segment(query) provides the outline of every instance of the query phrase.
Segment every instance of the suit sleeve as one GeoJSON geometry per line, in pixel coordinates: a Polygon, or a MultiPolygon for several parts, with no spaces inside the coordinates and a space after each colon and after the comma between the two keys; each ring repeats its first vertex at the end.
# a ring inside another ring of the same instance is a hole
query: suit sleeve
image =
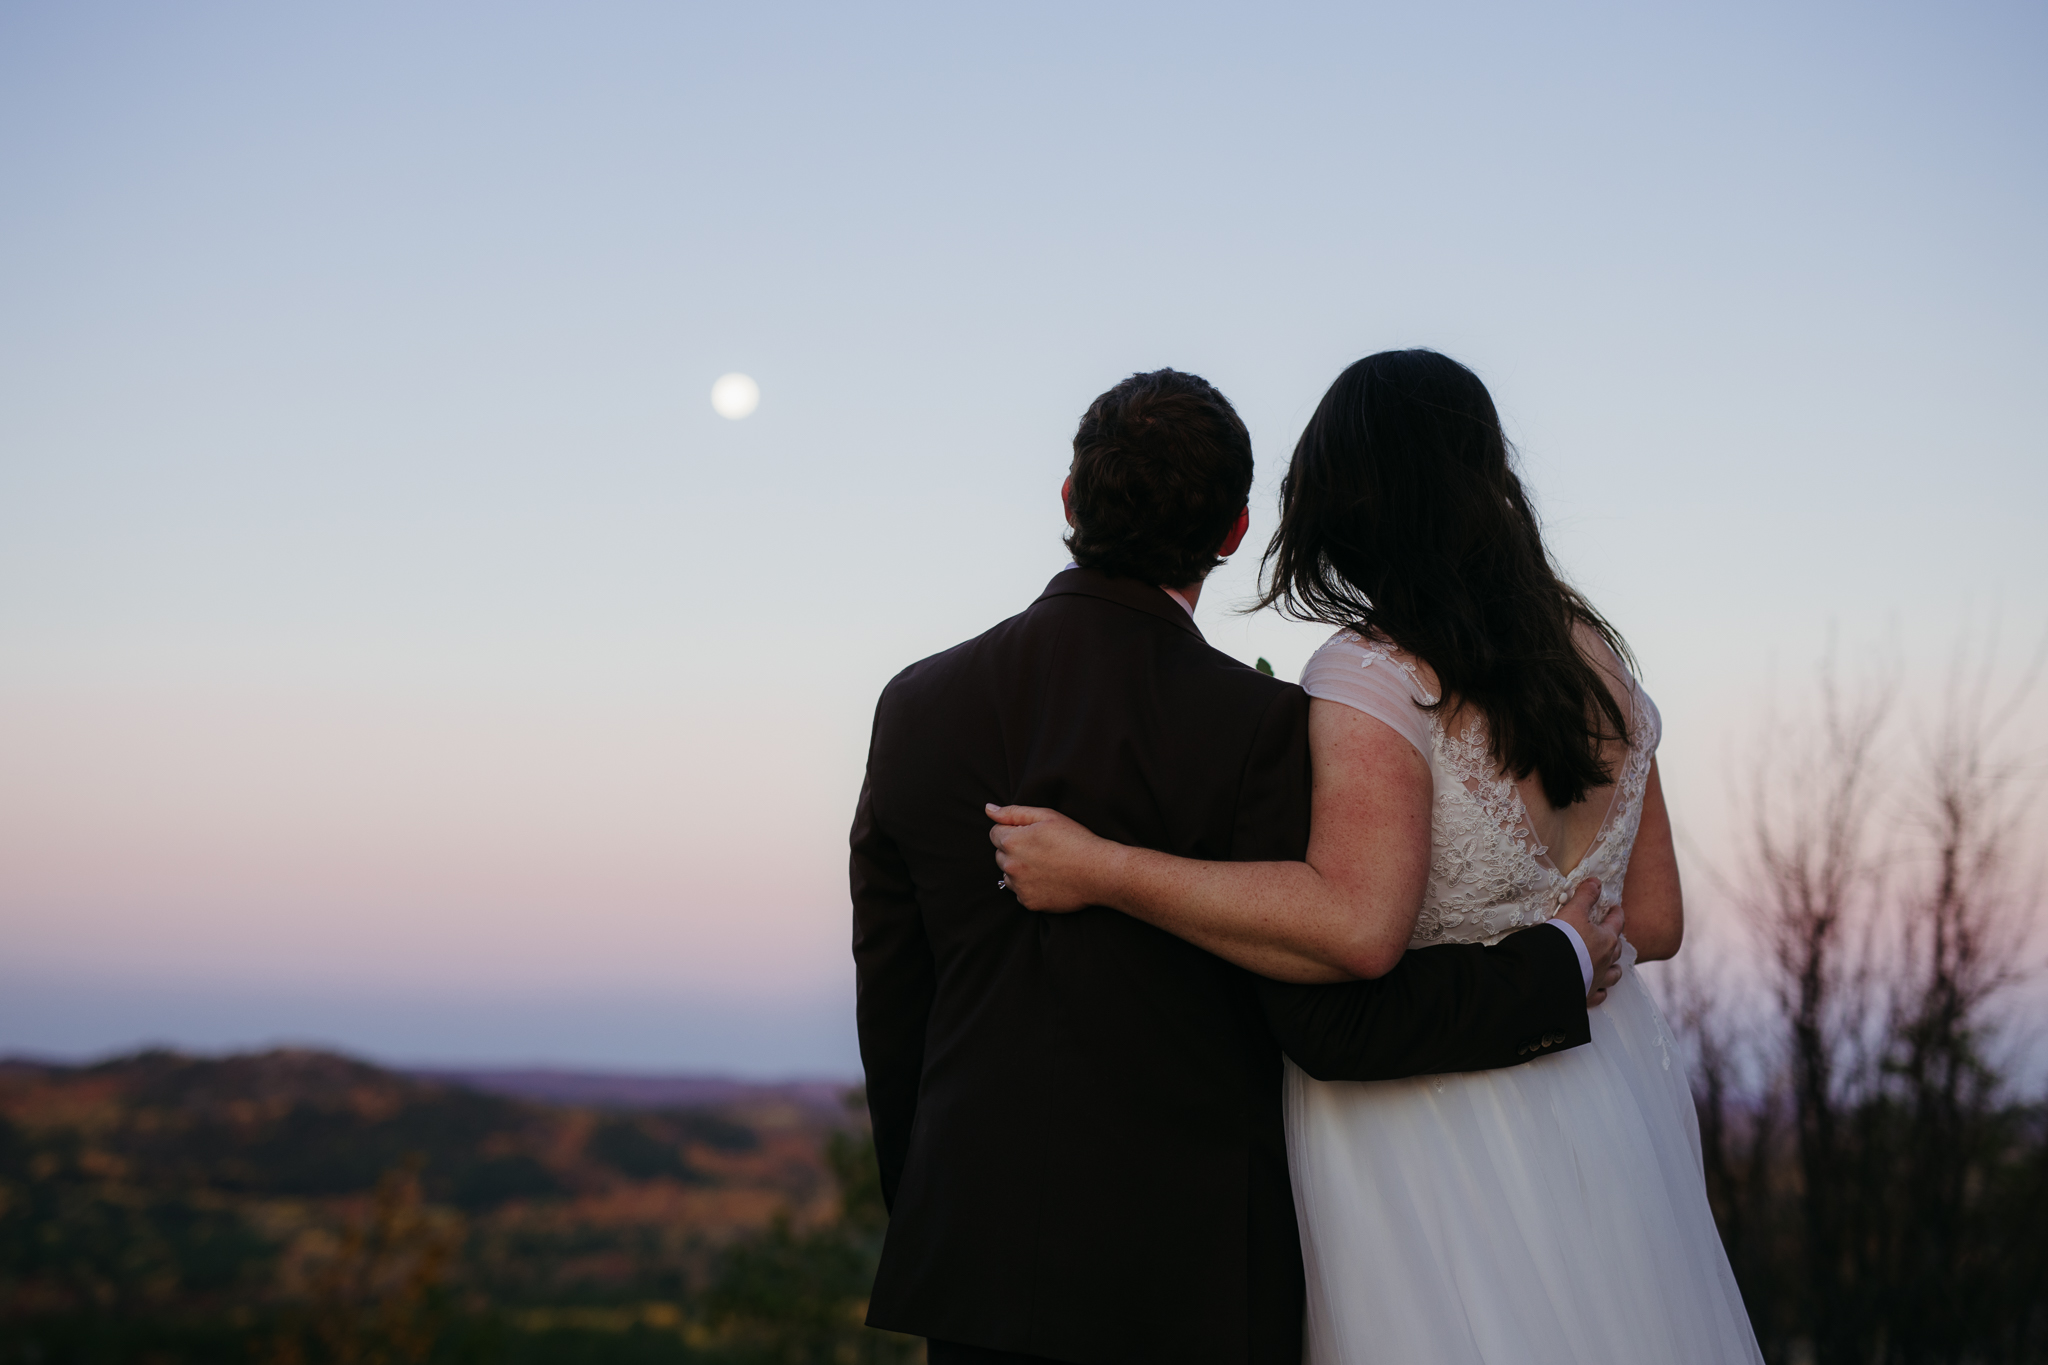
{"type": "MultiPolygon", "coordinates": [[[[1511,1066],[1590,1041],[1582,978],[1575,951],[1564,934],[1541,926],[1512,935],[1498,945],[1445,945],[1410,951],[1385,977],[1326,986],[1303,986],[1253,978],[1269,1026],[1286,1054],[1318,1080],[1368,1081],[1511,1066]]],[[[1310,777],[1307,738],[1308,698],[1290,688],[1268,710],[1250,754],[1240,792],[1232,856],[1241,860],[1299,859],[1305,856],[1310,809],[1310,777]]]]}
{"type": "Polygon", "coordinates": [[[850,881],[853,909],[853,952],[856,966],[858,1034],[885,1203],[893,1207],[908,1152],[921,1081],[927,1021],[936,987],[932,956],[906,860],[875,817],[872,755],[869,774],[863,784],[851,833],[850,881]]]}

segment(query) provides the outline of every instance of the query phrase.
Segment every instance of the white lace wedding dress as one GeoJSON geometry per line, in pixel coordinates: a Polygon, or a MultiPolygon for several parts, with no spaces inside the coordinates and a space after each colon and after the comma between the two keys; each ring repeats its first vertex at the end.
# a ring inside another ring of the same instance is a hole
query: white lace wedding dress
{"type": "MultiPolygon", "coordinates": [[[[1507,1070],[1378,1083],[1318,1082],[1288,1063],[1285,1087],[1287,1137],[1308,1280],[1308,1365],[1663,1365],[1762,1361],[1706,1200],[1696,1119],[1681,1061],[1626,948],[1623,979],[1591,1017],[1592,1043],[1507,1070]]],[[[1406,735],[1428,759],[1435,782],[1430,886],[1411,945],[1493,941],[1550,917],[1585,876],[1600,878],[1604,906],[1619,901],[1661,723],[1651,700],[1632,684],[1631,746],[1597,840],[1567,878],[1535,839],[1516,785],[1497,774],[1481,723],[1453,732],[1413,703],[1434,701],[1413,664],[1391,647],[1342,631],[1316,652],[1302,678],[1310,695],[1358,707],[1406,735]]]]}

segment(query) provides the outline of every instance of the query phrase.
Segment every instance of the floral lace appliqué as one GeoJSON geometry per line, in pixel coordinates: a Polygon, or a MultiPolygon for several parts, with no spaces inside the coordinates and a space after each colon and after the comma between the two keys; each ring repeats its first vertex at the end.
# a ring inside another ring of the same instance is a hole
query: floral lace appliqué
{"type": "MultiPolygon", "coordinates": [[[[1455,734],[1448,731],[1442,713],[1430,715],[1431,763],[1435,792],[1432,819],[1432,865],[1427,893],[1411,942],[1412,948],[1447,942],[1495,942],[1513,931],[1549,920],[1584,878],[1597,877],[1603,885],[1596,920],[1617,902],[1640,818],[1650,765],[1659,737],[1655,710],[1637,687],[1629,700],[1632,745],[1623,763],[1608,816],[1589,851],[1568,876],[1555,867],[1535,834],[1516,784],[1497,771],[1483,718],[1464,718],[1455,734]]],[[[1427,705],[1438,701],[1414,664],[1386,642],[1343,631],[1324,648],[1345,644],[1360,652],[1360,667],[1396,666],[1408,673],[1416,699],[1427,705]]]]}

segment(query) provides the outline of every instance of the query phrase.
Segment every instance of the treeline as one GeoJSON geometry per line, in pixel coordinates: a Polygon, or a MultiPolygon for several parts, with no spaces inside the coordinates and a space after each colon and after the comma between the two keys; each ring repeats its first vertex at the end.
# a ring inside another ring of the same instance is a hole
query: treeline
{"type": "Polygon", "coordinates": [[[215,1060],[148,1053],[84,1069],[0,1063],[0,1364],[423,1365],[427,1362],[661,1362],[679,1365],[894,1365],[919,1356],[919,1343],[866,1330],[861,1321],[884,1219],[859,1095],[839,1114],[791,1107],[604,1110],[530,1102],[409,1078],[329,1054],[284,1052],[215,1060]]]}
{"type": "Polygon", "coordinates": [[[785,1214],[722,1248],[695,1293],[686,1285],[676,1299],[603,1307],[527,1309],[471,1303],[464,1312],[454,1283],[464,1246],[460,1224],[422,1201],[416,1163],[407,1162],[380,1181],[367,1216],[356,1221],[297,1301],[275,1314],[264,1332],[242,1334],[252,1359],[271,1365],[354,1365],[372,1362],[620,1362],[707,1365],[907,1365],[923,1357],[921,1342],[866,1329],[862,1321],[885,1222],[871,1136],[837,1131],[827,1139],[826,1157],[842,1193],[833,1218],[801,1229],[785,1214]]]}
{"type": "Polygon", "coordinates": [[[1741,872],[1713,888],[1741,908],[1748,935],[1713,975],[1681,963],[1664,981],[1676,1026],[1688,1040],[1709,1194],[1763,1351],[1773,1365],[1964,1365],[2048,1361],[2048,1105],[2038,1093],[2019,1093],[1998,1059],[2015,1020],[2005,1013],[2032,953],[2041,904],[2041,849],[2034,839],[2041,764],[2017,732],[2028,688],[1997,697],[1988,665],[1958,673],[1934,724],[1912,725],[1893,684],[1851,694],[1827,682],[1810,724],[1773,735],[1747,794],[1749,821],[1741,872]]]}

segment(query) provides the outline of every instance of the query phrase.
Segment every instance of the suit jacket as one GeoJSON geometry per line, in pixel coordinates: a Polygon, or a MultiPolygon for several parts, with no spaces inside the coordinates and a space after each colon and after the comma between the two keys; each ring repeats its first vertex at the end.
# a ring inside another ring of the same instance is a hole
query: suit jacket
{"type": "Polygon", "coordinates": [[[1209,648],[1184,610],[1158,588],[1078,569],[1061,573],[1027,611],[896,676],[881,695],[851,842],[860,1043],[890,1223],[867,1319],[876,1327],[1067,1361],[1299,1365],[1304,1289],[1281,1115],[1281,1049],[1317,1078],[1367,1080],[1512,1065],[1589,1039],[1578,957],[1562,933],[1525,931],[1495,947],[1445,946],[1411,952],[1382,979],[1314,988],[1268,982],[1140,921],[1100,907],[1066,915],[1032,914],[999,886],[983,802],[1054,806],[1109,838],[1202,859],[1301,859],[1311,812],[1306,695],[1209,648]]]}

